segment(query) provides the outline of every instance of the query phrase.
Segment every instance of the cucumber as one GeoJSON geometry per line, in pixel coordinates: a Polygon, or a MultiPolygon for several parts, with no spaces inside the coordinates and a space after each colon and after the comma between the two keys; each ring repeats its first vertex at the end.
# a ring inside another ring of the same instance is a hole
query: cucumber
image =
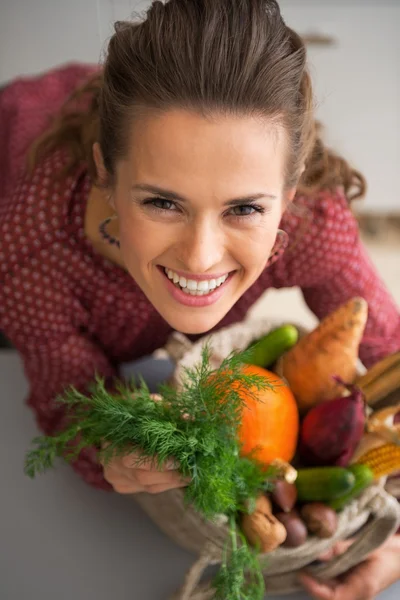
{"type": "Polygon", "coordinates": [[[373,472],[367,465],[359,464],[354,464],[347,468],[355,477],[355,485],[349,492],[329,502],[329,506],[335,510],[338,511],[342,510],[350,501],[354,499],[373,482],[374,478],[373,472]]]}
{"type": "Polygon", "coordinates": [[[295,484],[297,488],[299,502],[324,502],[331,501],[349,492],[353,489],[356,480],[355,476],[350,470],[343,467],[317,467],[309,468],[299,469],[295,484]]]}
{"type": "Polygon", "coordinates": [[[288,324],[280,327],[274,330],[255,342],[247,349],[245,357],[247,362],[245,363],[265,368],[272,365],[281,355],[295,345],[298,340],[298,330],[292,325],[288,324]]]}

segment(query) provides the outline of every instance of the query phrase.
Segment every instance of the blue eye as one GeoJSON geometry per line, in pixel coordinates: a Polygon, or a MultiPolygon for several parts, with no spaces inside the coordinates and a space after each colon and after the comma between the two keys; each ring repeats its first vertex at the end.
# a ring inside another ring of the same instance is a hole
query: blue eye
{"type": "Polygon", "coordinates": [[[247,205],[240,205],[242,206],[237,206],[232,208],[232,211],[235,216],[247,216],[252,214],[255,212],[255,208],[253,206],[247,205]]]}
{"type": "MultiPolygon", "coordinates": [[[[150,210],[161,213],[174,212],[179,213],[181,209],[174,201],[159,197],[152,197],[143,201],[143,205],[147,206],[150,210]]],[[[225,215],[231,216],[236,219],[250,218],[259,214],[265,213],[265,208],[255,204],[243,204],[231,207],[225,215]]]]}
{"type": "Polygon", "coordinates": [[[261,214],[265,212],[264,208],[260,206],[256,205],[248,204],[238,205],[231,209],[233,216],[238,217],[247,217],[255,215],[257,213],[261,214]]]}

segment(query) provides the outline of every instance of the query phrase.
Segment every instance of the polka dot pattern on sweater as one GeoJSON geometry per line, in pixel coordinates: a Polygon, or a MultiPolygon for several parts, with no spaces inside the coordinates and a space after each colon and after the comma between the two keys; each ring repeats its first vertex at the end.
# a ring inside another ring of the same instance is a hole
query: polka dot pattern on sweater
{"type": "MultiPolygon", "coordinates": [[[[118,364],[149,354],[166,342],[171,329],[155,310],[129,274],[96,253],[84,236],[84,216],[91,183],[84,164],[66,178],[57,180],[53,176],[65,165],[66,155],[60,149],[36,167],[31,175],[17,175],[27,141],[33,139],[45,125],[43,106],[52,98],[56,108],[82,77],[82,68],[69,67],[26,82],[19,81],[0,93],[0,130],[6,132],[6,143],[0,151],[7,169],[0,172],[0,327],[20,352],[30,384],[28,403],[35,413],[39,427],[50,435],[65,425],[65,413],[54,398],[70,384],[84,391],[96,373],[105,377],[110,386],[118,373],[118,364]]],[[[357,223],[342,193],[322,191],[312,198],[299,196],[283,218],[280,226],[289,234],[290,244],[283,256],[264,272],[217,326],[222,327],[243,319],[251,307],[268,288],[300,287],[308,306],[320,319],[353,296],[361,295],[369,302],[369,317],[360,355],[367,366],[400,348],[400,319],[398,309],[382,283],[359,239],[357,223]]],[[[110,489],[97,462],[95,449],[88,448],[81,452],[73,467],[90,484],[103,489],[110,489]]]]}

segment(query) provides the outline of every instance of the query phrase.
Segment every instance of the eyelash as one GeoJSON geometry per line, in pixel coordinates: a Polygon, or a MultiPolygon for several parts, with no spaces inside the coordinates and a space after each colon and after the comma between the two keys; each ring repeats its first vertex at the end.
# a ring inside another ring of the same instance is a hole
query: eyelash
{"type": "MultiPolygon", "coordinates": [[[[152,210],[161,213],[171,211],[171,206],[176,208],[176,204],[173,201],[164,199],[165,198],[153,198],[145,200],[143,203],[145,206],[149,206],[152,210]],[[160,206],[156,206],[156,202],[157,203],[169,204],[169,208],[161,208],[160,206]]],[[[242,209],[252,209],[251,213],[239,215],[231,214],[231,216],[236,219],[251,218],[259,214],[263,214],[266,212],[264,207],[256,204],[250,203],[240,205],[233,207],[229,210],[242,209]]]]}

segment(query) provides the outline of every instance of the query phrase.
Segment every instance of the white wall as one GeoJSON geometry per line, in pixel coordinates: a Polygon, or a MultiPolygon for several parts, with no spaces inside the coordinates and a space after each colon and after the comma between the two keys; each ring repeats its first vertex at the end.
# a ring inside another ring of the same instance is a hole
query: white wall
{"type": "Polygon", "coordinates": [[[288,24],[301,33],[312,31],[331,35],[338,41],[334,47],[310,47],[309,54],[318,103],[317,114],[326,126],[327,140],[350,160],[366,175],[369,186],[368,196],[363,208],[378,211],[400,211],[400,191],[398,183],[398,173],[400,166],[400,38],[400,0],[281,0],[280,4],[288,24]]]}
{"type": "MultiPolygon", "coordinates": [[[[397,174],[400,164],[400,35],[400,0],[281,0],[280,4],[287,22],[302,34],[311,31],[333,35],[337,40],[337,46],[322,48],[310,48],[310,58],[318,103],[317,115],[326,125],[327,140],[366,174],[369,182],[369,193],[364,208],[375,210],[400,212],[400,197],[397,174]]],[[[112,22],[129,17],[133,9],[141,10],[149,4],[148,0],[0,0],[0,85],[18,75],[34,73],[70,60],[98,62],[107,39],[112,32],[112,22]]]]}
{"type": "Polygon", "coordinates": [[[66,61],[75,60],[98,62],[101,44],[97,11],[97,0],[0,0],[0,84],[18,75],[35,73],[66,61]]]}
{"type": "Polygon", "coordinates": [[[106,47],[106,43],[113,30],[114,21],[128,18],[134,12],[142,12],[150,4],[150,0],[0,0],[0,85],[18,75],[33,74],[64,62],[74,60],[97,63],[106,47]]]}

